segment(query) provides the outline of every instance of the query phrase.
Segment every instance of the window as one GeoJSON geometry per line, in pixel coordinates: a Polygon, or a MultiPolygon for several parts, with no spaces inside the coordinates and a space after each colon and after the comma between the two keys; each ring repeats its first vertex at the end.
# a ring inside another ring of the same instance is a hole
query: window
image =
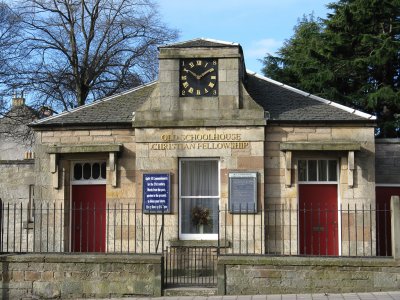
{"type": "Polygon", "coordinates": [[[180,237],[184,239],[186,238],[197,239],[216,239],[218,231],[218,218],[219,196],[219,162],[215,159],[182,159],[180,162],[180,237]]]}
{"type": "Polygon", "coordinates": [[[337,160],[314,160],[310,159],[308,160],[298,160],[298,172],[299,182],[337,182],[337,160]]]}
{"type": "Polygon", "coordinates": [[[72,177],[72,181],[74,184],[105,183],[106,177],[106,162],[75,162],[72,169],[73,171],[72,177]]]}

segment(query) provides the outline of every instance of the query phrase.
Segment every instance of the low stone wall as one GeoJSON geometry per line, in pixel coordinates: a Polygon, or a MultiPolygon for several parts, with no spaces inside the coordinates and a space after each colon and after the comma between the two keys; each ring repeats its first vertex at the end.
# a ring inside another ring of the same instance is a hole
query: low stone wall
{"type": "Polygon", "coordinates": [[[41,299],[68,298],[100,298],[134,296],[160,296],[162,283],[162,258],[158,255],[115,255],[95,254],[91,255],[59,254],[48,254],[44,255],[34,254],[22,254],[20,255],[4,255],[0,256],[2,276],[0,295],[0,299],[18,299],[37,298],[41,299]]]}
{"type": "Polygon", "coordinates": [[[400,290],[400,260],[373,258],[316,258],[294,257],[266,257],[260,256],[254,257],[230,256],[228,257],[220,257],[218,263],[218,294],[223,295],[246,295],[258,294],[321,293],[346,292],[366,292],[396,290],[400,290]]]}

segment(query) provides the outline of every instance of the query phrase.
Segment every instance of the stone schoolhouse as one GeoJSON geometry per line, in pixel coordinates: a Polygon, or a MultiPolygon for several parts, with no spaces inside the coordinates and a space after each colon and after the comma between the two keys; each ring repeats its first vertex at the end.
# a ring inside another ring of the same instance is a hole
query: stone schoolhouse
{"type": "MultiPolygon", "coordinates": [[[[331,255],[376,253],[376,234],[369,230],[361,230],[363,234],[346,233],[346,226],[351,223],[350,214],[337,213],[342,208],[350,209],[375,206],[375,146],[374,135],[375,117],[359,111],[310,94],[246,70],[243,52],[239,44],[206,39],[194,40],[159,47],[159,73],[158,80],[33,123],[36,134],[36,202],[61,204],[72,211],[81,211],[86,208],[97,209],[96,222],[89,214],[71,215],[60,223],[63,228],[63,250],[68,251],[110,251],[117,248],[125,251],[130,247],[128,239],[133,236],[139,227],[126,223],[126,215],[116,220],[117,230],[113,232],[121,244],[112,245],[104,238],[108,233],[108,222],[114,222],[106,214],[106,207],[133,207],[143,209],[142,226],[152,217],[163,215],[164,229],[164,240],[167,245],[222,245],[226,251],[247,251],[255,253],[331,255]],[[84,241],[92,237],[95,229],[98,240],[89,246],[84,241]],[[279,210],[279,216],[266,215],[265,209],[279,210]],[[250,238],[245,225],[254,224],[250,238]],[[92,224],[81,230],[85,222],[92,224]],[[292,209],[297,212],[288,214],[292,209]]],[[[375,226],[375,217],[370,225],[375,226]]]]}

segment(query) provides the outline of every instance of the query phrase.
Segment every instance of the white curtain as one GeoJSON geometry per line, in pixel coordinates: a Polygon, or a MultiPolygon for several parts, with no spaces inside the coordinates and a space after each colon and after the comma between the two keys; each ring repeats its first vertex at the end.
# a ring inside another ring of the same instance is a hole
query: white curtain
{"type": "Polygon", "coordinates": [[[181,223],[182,227],[181,232],[185,234],[206,233],[217,233],[218,227],[218,197],[219,193],[218,170],[218,160],[181,160],[181,167],[181,223]],[[204,217],[200,223],[206,223],[200,225],[195,215],[197,213],[201,213],[204,217]],[[213,196],[216,198],[209,198],[213,196]]]}

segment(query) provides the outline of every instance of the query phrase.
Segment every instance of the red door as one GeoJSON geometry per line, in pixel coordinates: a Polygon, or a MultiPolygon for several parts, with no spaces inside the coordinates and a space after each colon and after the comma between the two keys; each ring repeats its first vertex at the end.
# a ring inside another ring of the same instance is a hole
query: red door
{"type": "Polygon", "coordinates": [[[106,219],[106,185],[72,185],[72,252],[105,252],[105,241],[106,219]]]}
{"type": "Polygon", "coordinates": [[[400,187],[376,187],[376,228],[376,232],[377,236],[376,238],[377,246],[376,244],[377,252],[377,256],[392,256],[391,237],[391,227],[390,200],[392,195],[396,195],[400,196],[400,187]]]}
{"type": "Polygon", "coordinates": [[[300,239],[300,254],[309,255],[339,255],[338,250],[338,223],[337,188],[337,184],[299,184],[299,203],[300,207],[299,211],[300,239]]]}

